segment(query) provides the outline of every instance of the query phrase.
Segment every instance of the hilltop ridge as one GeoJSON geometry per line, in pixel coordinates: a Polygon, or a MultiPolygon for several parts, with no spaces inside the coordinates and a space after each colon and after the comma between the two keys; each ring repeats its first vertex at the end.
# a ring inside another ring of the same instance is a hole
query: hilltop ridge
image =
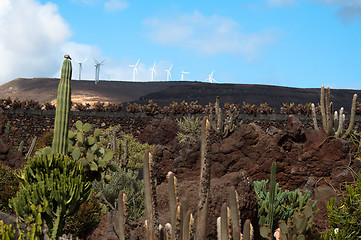
{"type": "MultiPolygon", "coordinates": [[[[117,81],[101,81],[95,86],[94,81],[76,80],[72,80],[72,102],[87,102],[92,103],[97,101],[117,103],[134,102],[141,104],[146,104],[150,99],[161,106],[169,105],[173,102],[189,101],[198,101],[198,104],[205,105],[211,102],[215,102],[216,97],[220,96],[221,103],[227,102],[241,104],[244,102],[257,105],[266,102],[272,107],[278,109],[285,103],[305,104],[311,102],[318,103],[320,96],[320,88],[296,88],[266,85],[246,84],[219,84],[200,82],[177,81],[165,82],[139,82],[117,81]]],[[[36,100],[42,103],[49,101],[55,103],[59,79],[55,78],[18,78],[0,86],[0,98],[6,98],[9,96],[13,99],[24,100],[29,99],[36,100]]],[[[348,112],[351,107],[352,96],[356,93],[361,97],[361,90],[331,89],[331,99],[334,103],[334,109],[339,109],[342,105],[348,112]]]]}

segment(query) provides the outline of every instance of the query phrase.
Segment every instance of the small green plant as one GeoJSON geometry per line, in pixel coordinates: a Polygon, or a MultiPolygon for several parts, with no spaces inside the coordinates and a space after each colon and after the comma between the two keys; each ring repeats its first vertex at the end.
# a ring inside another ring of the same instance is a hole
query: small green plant
{"type": "Polygon", "coordinates": [[[145,151],[148,150],[153,151],[155,147],[154,145],[150,145],[146,143],[140,143],[132,134],[128,134],[121,131],[120,125],[112,127],[104,130],[100,133],[100,145],[105,148],[109,146],[115,149],[115,155],[122,159],[126,154],[128,157],[126,167],[132,169],[138,168],[142,168],[142,161],[145,151]],[[115,147],[112,146],[115,144],[115,147]]]}
{"type": "Polygon", "coordinates": [[[180,144],[184,146],[186,146],[184,145],[190,146],[198,142],[199,142],[201,133],[201,126],[202,120],[199,118],[192,116],[184,116],[180,119],[176,120],[180,130],[177,134],[177,138],[180,144]]]}
{"type": "Polygon", "coordinates": [[[329,201],[326,205],[327,206],[330,230],[329,233],[329,239],[361,239],[361,173],[359,173],[358,180],[354,183],[346,186],[346,191],[343,195],[341,201],[339,202],[334,198],[329,201]]]}
{"type": "Polygon", "coordinates": [[[45,233],[45,228],[41,216],[46,210],[47,204],[45,204],[44,207],[40,206],[31,205],[32,216],[28,216],[25,220],[25,224],[26,228],[23,228],[19,223],[18,219],[16,219],[16,229],[12,224],[8,225],[1,220],[0,223],[0,236],[2,240],[36,240],[49,239],[49,236],[45,233]],[[16,234],[19,235],[15,239],[16,234]]]}
{"type": "Polygon", "coordinates": [[[79,119],[75,125],[75,130],[68,133],[68,154],[76,161],[81,162],[88,176],[88,180],[92,181],[95,179],[99,180],[104,177],[106,181],[110,181],[110,176],[105,174],[105,170],[109,168],[114,168],[110,162],[112,159],[114,154],[111,149],[106,149],[106,146],[102,146],[100,142],[100,137],[101,129],[96,129],[91,135],[92,125],[88,123],[83,124],[79,119]]]}
{"type": "Polygon", "coordinates": [[[103,181],[97,181],[93,182],[93,186],[97,192],[101,192],[104,196],[107,201],[115,208],[117,208],[117,204],[118,196],[120,191],[124,191],[126,193],[128,204],[127,206],[128,210],[129,218],[133,220],[139,220],[143,216],[145,209],[144,197],[143,190],[143,182],[137,179],[138,174],[129,169],[127,170],[123,169],[118,166],[117,171],[111,172],[106,173],[111,175],[111,179],[108,184],[103,181]]]}
{"type": "MultiPolygon", "coordinates": [[[[271,180],[270,182],[269,191],[267,191],[267,186],[268,180],[254,181],[254,186],[255,192],[258,198],[259,198],[258,205],[259,222],[261,234],[264,237],[269,237],[274,231],[278,226],[280,220],[287,221],[293,215],[295,210],[303,211],[305,207],[310,201],[310,192],[308,191],[304,194],[298,189],[294,191],[287,191],[289,190],[282,191],[278,183],[275,182],[276,168],[276,164],[273,162],[271,170],[271,180]]],[[[316,203],[315,201],[313,208],[315,207],[316,203]]]]}

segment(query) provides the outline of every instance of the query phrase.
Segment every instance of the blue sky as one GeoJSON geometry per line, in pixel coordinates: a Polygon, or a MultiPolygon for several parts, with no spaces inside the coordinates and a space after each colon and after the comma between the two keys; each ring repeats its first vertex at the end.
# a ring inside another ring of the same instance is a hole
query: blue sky
{"type": "Polygon", "coordinates": [[[73,59],[73,78],[78,79],[79,65],[75,60],[83,61],[82,79],[94,80],[95,75],[94,58],[99,61],[106,60],[100,71],[100,80],[114,80],[133,81],[133,69],[128,65],[134,65],[140,57],[136,81],[150,81],[151,77],[150,69],[156,60],[154,81],[166,81],[166,69],[173,65],[171,71],[172,81],[180,81],[182,69],[191,73],[183,75],[185,81],[207,81],[209,74],[214,70],[214,79],[219,83],[261,84],[307,88],[319,88],[322,84],[332,88],[361,89],[361,0],[270,0],[218,1],[152,1],[110,0],[0,0],[0,51],[4,55],[0,60],[0,85],[18,77],[58,77],[64,53],[68,53],[73,59]]]}

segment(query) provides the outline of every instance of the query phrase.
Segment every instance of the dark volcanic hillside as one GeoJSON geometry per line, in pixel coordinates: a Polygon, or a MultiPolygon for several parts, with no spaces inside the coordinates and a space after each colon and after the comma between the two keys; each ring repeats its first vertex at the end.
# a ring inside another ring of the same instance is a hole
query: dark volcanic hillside
{"type": "MultiPolygon", "coordinates": [[[[279,109],[283,103],[300,103],[319,102],[320,89],[306,89],[262,85],[230,84],[214,84],[199,82],[135,82],[113,81],[102,81],[95,85],[93,81],[84,81],[72,80],[72,101],[77,102],[81,101],[91,103],[95,101],[108,102],[136,102],[141,104],[145,104],[152,100],[161,106],[168,105],[174,101],[179,102],[184,100],[188,102],[193,101],[198,101],[198,103],[204,105],[215,101],[216,96],[220,96],[221,102],[226,102],[242,104],[244,102],[258,105],[261,103],[267,102],[272,107],[279,109]]],[[[36,79],[16,79],[0,86],[0,98],[5,98],[9,96],[13,99],[32,99],[37,100],[42,103],[55,100],[59,79],[55,79],[35,78],[36,79]]],[[[345,90],[331,89],[331,99],[334,103],[335,109],[339,109],[341,106],[345,107],[346,111],[350,111],[352,96],[355,92],[360,96],[361,90],[345,90]]]]}

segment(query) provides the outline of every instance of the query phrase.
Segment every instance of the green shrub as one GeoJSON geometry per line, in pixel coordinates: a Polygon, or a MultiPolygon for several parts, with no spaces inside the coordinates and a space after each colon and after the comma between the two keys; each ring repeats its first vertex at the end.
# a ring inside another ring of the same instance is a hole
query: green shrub
{"type": "Polygon", "coordinates": [[[127,140],[128,161],[127,168],[135,169],[136,168],[142,168],[143,164],[143,157],[146,150],[154,151],[155,145],[150,145],[146,143],[141,143],[131,134],[127,134],[119,130],[122,129],[118,124],[118,126],[111,127],[107,129],[102,131],[100,135],[100,144],[104,147],[113,146],[114,142],[114,134],[115,136],[115,154],[116,158],[123,158],[125,154],[125,143],[127,140]]]}
{"type": "Polygon", "coordinates": [[[22,171],[20,177],[25,183],[20,185],[20,190],[17,192],[16,197],[11,200],[11,204],[20,220],[24,221],[29,216],[37,219],[38,212],[32,210],[37,206],[45,211],[41,211],[41,217],[46,223],[49,229],[49,234],[52,238],[56,238],[61,235],[64,229],[65,222],[65,218],[74,214],[83,202],[86,202],[92,191],[91,183],[87,181],[84,171],[83,166],[65,155],[57,154],[50,155],[36,156],[29,160],[27,164],[22,171]]]}
{"type": "Polygon", "coordinates": [[[180,119],[177,119],[177,123],[181,131],[177,133],[177,138],[180,144],[184,146],[187,145],[192,145],[198,142],[200,142],[201,128],[201,119],[193,116],[185,116],[180,119]]]}
{"type": "Polygon", "coordinates": [[[327,204],[327,206],[330,230],[329,235],[329,239],[361,239],[361,172],[358,179],[355,183],[350,185],[346,185],[346,191],[343,195],[341,200],[338,204],[335,198],[331,199],[327,204]],[[337,234],[335,233],[335,229],[337,229],[337,234]]]}
{"type": "Polygon", "coordinates": [[[107,173],[112,176],[110,181],[107,185],[104,181],[94,181],[93,186],[97,192],[102,192],[107,201],[115,207],[116,207],[117,203],[118,193],[122,190],[126,193],[127,197],[128,209],[129,218],[133,220],[139,220],[143,215],[145,210],[145,206],[143,190],[143,181],[137,179],[137,172],[133,172],[132,170],[124,170],[119,167],[117,171],[107,173]]]}
{"type": "Polygon", "coordinates": [[[16,196],[16,194],[19,189],[19,185],[20,181],[17,177],[15,172],[8,167],[0,164],[0,212],[13,213],[12,209],[9,206],[9,200],[16,196]]]}
{"type": "Polygon", "coordinates": [[[101,202],[99,198],[95,196],[95,193],[92,194],[88,201],[79,206],[79,210],[72,216],[66,217],[65,233],[70,234],[74,237],[76,236],[80,238],[84,238],[87,234],[97,226],[101,220],[102,216],[104,215],[104,211],[102,211],[102,206],[101,202]]]}

